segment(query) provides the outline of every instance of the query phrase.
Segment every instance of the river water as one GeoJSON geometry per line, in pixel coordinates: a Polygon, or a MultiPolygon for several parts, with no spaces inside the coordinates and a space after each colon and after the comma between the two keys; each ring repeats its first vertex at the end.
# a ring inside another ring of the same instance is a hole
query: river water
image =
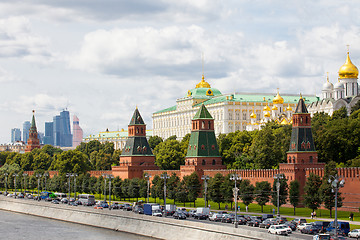
{"type": "Polygon", "coordinates": [[[150,240],[154,238],[140,236],[122,232],[118,232],[110,230],[71,223],[55,220],[34,216],[16,213],[0,210],[0,239],[9,239],[20,240],[24,239],[29,240],[79,240],[150,240]]]}

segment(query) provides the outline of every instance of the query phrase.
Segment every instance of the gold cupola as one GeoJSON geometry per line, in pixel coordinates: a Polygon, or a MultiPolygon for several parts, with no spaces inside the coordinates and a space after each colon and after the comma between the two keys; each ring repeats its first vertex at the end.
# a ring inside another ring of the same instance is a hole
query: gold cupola
{"type": "Polygon", "coordinates": [[[264,114],[264,117],[269,118],[271,116],[269,112],[267,110],[264,114]]]}
{"type": "Polygon", "coordinates": [[[254,107],[253,110],[250,116],[251,117],[249,118],[256,119],[257,116],[256,115],[254,112],[254,107]]]}
{"type": "Polygon", "coordinates": [[[270,106],[269,108],[268,103],[266,100],[266,105],[263,109],[263,111],[265,111],[269,112],[270,110],[270,106]]]}
{"type": "Polygon", "coordinates": [[[273,111],[278,110],[278,108],[275,104],[272,108],[273,111]]]}
{"type": "Polygon", "coordinates": [[[288,111],[292,111],[292,108],[289,103],[288,106],[286,109],[288,111]]]}
{"type": "Polygon", "coordinates": [[[196,88],[211,88],[210,84],[204,80],[204,75],[202,75],[202,78],[201,82],[196,85],[196,88]]]}
{"type": "Polygon", "coordinates": [[[358,73],[359,73],[358,69],[351,61],[349,55],[349,50],[347,53],[347,56],[345,64],[341,66],[341,67],[339,70],[339,77],[340,79],[349,78],[358,78],[358,73]]]}
{"type": "Polygon", "coordinates": [[[284,103],[284,99],[280,96],[279,91],[278,89],[277,94],[274,98],[273,101],[274,104],[283,104],[284,103]]]}

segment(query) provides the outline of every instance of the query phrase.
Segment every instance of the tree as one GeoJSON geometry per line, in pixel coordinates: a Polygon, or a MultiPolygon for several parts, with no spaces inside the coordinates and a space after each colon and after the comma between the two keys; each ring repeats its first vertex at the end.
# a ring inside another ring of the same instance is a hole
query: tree
{"type": "Polygon", "coordinates": [[[41,148],[41,152],[48,154],[51,158],[52,157],[57,154],[59,154],[63,152],[64,151],[59,148],[55,147],[51,145],[46,145],[41,148]]]}
{"type": "Polygon", "coordinates": [[[183,180],[186,187],[187,199],[189,201],[194,203],[194,208],[195,206],[195,202],[199,195],[201,189],[201,185],[199,179],[199,178],[196,172],[194,172],[190,175],[186,176],[184,176],[183,180]]]}
{"type": "Polygon", "coordinates": [[[52,161],[51,162],[51,157],[46,153],[41,152],[34,157],[33,162],[31,166],[32,169],[35,170],[39,169],[48,170],[50,166],[52,161]]]}
{"type": "Polygon", "coordinates": [[[163,181],[160,177],[159,175],[155,175],[152,181],[151,196],[153,198],[155,198],[155,203],[157,198],[162,198],[163,196],[163,186],[164,182],[163,181]]]}
{"type": "Polygon", "coordinates": [[[230,180],[230,174],[228,174],[224,179],[224,180],[221,185],[221,188],[220,188],[223,195],[223,198],[224,202],[232,204],[231,205],[231,210],[234,197],[233,199],[233,194],[234,182],[230,180]]]}
{"type": "Polygon", "coordinates": [[[149,146],[152,147],[150,148],[154,150],[157,145],[163,142],[163,139],[160,137],[156,135],[154,136],[150,136],[149,141],[148,139],[149,146]]]}
{"type": "Polygon", "coordinates": [[[256,194],[255,200],[257,201],[258,205],[262,206],[261,207],[261,212],[263,212],[263,207],[270,199],[271,187],[270,183],[266,181],[261,181],[263,182],[256,182],[255,192],[256,194]]]}
{"type": "MultiPolygon", "coordinates": [[[[284,178],[280,179],[280,183],[279,200],[279,206],[285,204],[288,196],[288,187],[287,180],[284,176],[284,178]]],[[[276,206],[277,206],[277,190],[276,183],[277,185],[277,180],[275,180],[273,184],[272,198],[271,200],[273,205],[276,206]]]]}
{"type": "Polygon", "coordinates": [[[165,140],[167,141],[161,143],[155,148],[154,152],[156,157],[155,164],[164,170],[176,170],[180,169],[180,165],[184,165],[185,161],[185,155],[182,148],[181,149],[181,145],[178,141],[174,140],[165,140]]]}
{"type": "Polygon", "coordinates": [[[140,189],[140,179],[138,178],[134,178],[129,180],[129,184],[127,189],[128,193],[128,196],[131,198],[137,198],[137,202],[140,195],[139,191],[140,189]]]}
{"type": "Polygon", "coordinates": [[[268,169],[278,165],[280,159],[278,157],[273,151],[274,147],[274,142],[275,138],[270,128],[263,128],[254,139],[253,143],[251,147],[251,152],[254,158],[254,161],[256,168],[261,169],[268,169]]]}
{"type": "Polygon", "coordinates": [[[121,185],[122,187],[122,181],[118,176],[113,179],[113,187],[112,189],[113,193],[115,196],[116,197],[121,199],[122,195],[123,195],[121,185]]]}
{"type": "Polygon", "coordinates": [[[224,180],[224,176],[219,173],[218,173],[212,178],[210,178],[208,186],[208,190],[209,198],[210,200],[216,203],[218,203],[220,210],[220,203],[224,201],[224,196],[222,192],[221,191],[221,187],[224,180]]]}
{"type": "Polygon", "coordinates": [[[167,141],[172,140],[176,140],[177,138],[177,136],[175,135],[173,135],[171,136],[164,141],[167,141]]]}
{"type": "Polygon", "coordinates": [[[239,187],[239,196],[241,200],[242,200],[245,205],[246,206],[247,206],[253,202],[254,198],[254,192],[255,188],[250,182],[250,180],[246,179],[245,179],[241,181],[239,187]]]}
{"type": "Polygon", "coordinates": [[[87,156],[83,153],[79,151],[75,150],[68,150],[70,151],[65,151],[60,154],[58,154],[54,156],[54,160],[51,165],[50,169],[59,171],[60,176],[61,175],[65,175],[67,173],[76,173],[78,174],[85,173],[90,170],[89,162],[87,156]]]}
{"type": "Polygon", "coordinates": [[[166,183],[167,187],[167,196],[169,199],[173,199],[174,203],[175,204],[177,188],[178,182],[180,182],[180,179],[174,172],[167,181],[166,183]]]}
{"type": "Polygon", "coordinates": [[[180,142],[185,156],[187,155],[187,151],[189,143],[189,142],[191,135],[189,132],[188,134],[187,134],[182,138],[181,142],[180,142]]]}
{"type": "Polygon", "coordinates": [[[184,207],[187,200],[189,200],[188,195],[189,192],[187,186],[185,178],[188,176],[185,176],[183,180],[177,184],[176,191],[176,199],[180,200],[179,201],[184,203],[184,207]]]}
{"type": "Polygon", "coordinates": [[[321,199],[319,191],[322,182],[319,176],[312,173],[311,173],[308,178],[304,187],[304,202],[305,206],[306,206],[314,211],[315,210],[319,208],[321,204],[321,199]]]}
{"type": "Polygon", "coordinates": [[[331,117],[331,121],[334,120],[339,119],[343,119],[348,117],[347,114],[347,109],[345,107],[341,107],[341,108],[333,112],[332,116],[331,117]]]}
{"type": "Polygon", "coordinates": [[[290,182],[289,196],[289,200],[291,204],[294,208],[294,216],[296,213],[296,208],[300,200],[300,185],[299,181],[295,180],[294,180],[290,182]]]}
{"type": "MultiPolygon", "coordinates": [[[[325,165],[324,171],[324,175],[320,189],[320,194],[321,200],[324,204],[325,208],[329,210],[330,212],[330,219],[332,216],[332,210],[335,206],[335,193],[332,188],[331,183],[328,182],[329,177],[337,175],[336,164],[334,161],[331,161],[325,165]]],[[[341,207],[343,198],[341,196],[341,192],[338,192],[337,199],[337,203],[338,207],[341,207]]]]}

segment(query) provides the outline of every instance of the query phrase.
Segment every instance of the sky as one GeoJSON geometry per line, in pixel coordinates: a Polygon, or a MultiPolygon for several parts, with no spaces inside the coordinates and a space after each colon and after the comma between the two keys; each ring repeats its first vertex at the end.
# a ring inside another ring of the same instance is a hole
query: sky
{"type": "Polygon", "coordinates": [[[126,129],[136,105],[148,127],[152,129],[152,113],[174,105],[177,98],[184,97],[201,79],[203,68],[206,81],[223,93],[242,92],[263,92],[276,94],[277,89],[283,94],[321,94],[322,85],[326,82],[326,72],[329,72],[330,82],[335,83],[338,77],[338,71],[346,59],[347,45],[350,45],[350,57],[355,65],[360,66],[360,1],[320,0],[316,1],[304,0],[226,0],[156,0],[0,0],[0,143],[10,142],[11,128],[22,128],[23,121],[31,121],[33,108],[35,112],[38,131],[44,132],[44,124],[65,109],[78,116],[85,136],[107,130],[126,129]]]}

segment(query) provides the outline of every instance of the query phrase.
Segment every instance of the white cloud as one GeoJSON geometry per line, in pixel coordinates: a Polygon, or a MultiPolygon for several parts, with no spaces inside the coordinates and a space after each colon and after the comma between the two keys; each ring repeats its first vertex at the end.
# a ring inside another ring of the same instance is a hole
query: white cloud
{"type": "Polygon", "coordinates": [[[51,54],[49,50],[49,40],[36,35],[31,32],[30,24],[28,19],[24,17],[11,17],[6,19],[0,19],[0,58],[20,58],[32,62],[39,62],[44,63],[48,62],[51,58],[51,54]]]}

